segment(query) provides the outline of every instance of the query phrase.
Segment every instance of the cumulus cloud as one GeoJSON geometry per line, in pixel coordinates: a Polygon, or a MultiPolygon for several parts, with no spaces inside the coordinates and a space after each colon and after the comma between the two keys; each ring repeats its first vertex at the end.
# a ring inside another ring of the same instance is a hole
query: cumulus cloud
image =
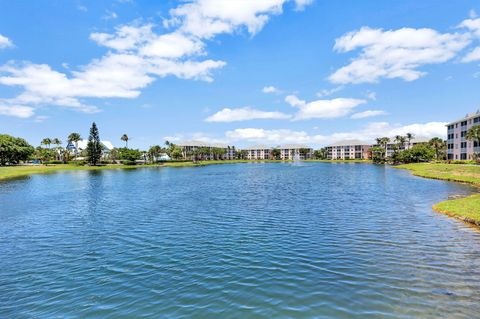
{"type": "MultiPolygon", "coordinates": [[[[271,16],[282,13],[283,5],[290,0],[266,0],[262,1],[250,0],[228,2],[221,0],[196,0],[180,4],[169,12],[170,16],[165,23],[168,31],[164,33],[155,32],[155,24],[134,24],[117,26],[113,33],[95,32],[90,35],[91,40],[111,50],[105,55],[77,68],[72,67],[64,72],[56,71],[48,65],[28,62],[12,62],[0,67],[0,85],[20,87],[22,91],[17,97],[1,100],[4,105],[32,107],[43,105],[56,105],[90,113],[100,111],[96,107],[84,102],[86,98],[137,98],[142,90],[158,78],[173,76],[183,79],[201,80],[209,82],[213,81],[213,71],[225,66],[227,62],[205,58],[206,41],[222,33],[232,33],[244,29],[252,35],[261,30],[271,16]]],[[[6,37],[0,36],[0,47],[10,46],[11,42],[6,37]]],[[[109,17],[114,18],[113,11],[109,17]]]]}
{"type": "Polygon", "coordinates": [[[225,108],[218,112],[206,118],[206,122],[227,122],[242,121],[258,119],[286,119],[290,118],[290,115],[275,111],[271,112],[258,110],[250,107],[245,107],[243,108],[232,109],[230,108],[225,108]]]}
{"type": "Polygon", "coordinates": [[[0,104],[0,115],[11,116],[21,118],[26,118],[31,117],[34,113],[34,109],[30,107],[18,105],[4,105],[0,104]]]}
{"type": "Polygon", "coordinates": [[[362,119],[377,116],[384,115],[388,114],[384,111],[380,110],[369,110],[365,111],[356,113],[351,116],[352,119],[362,119]]]}
{"type": "Polygon", "coordinates": [[[262,92],[267,94],[272,93],[281,93],[281,91],[277,88],[273,86],[265,86],[262,90],[262,92]]]}
{"type": "Polygon", "coordinates": [[[285,98],[285,100],[288,104],[299,109],[293,119],[296,120],[303,120],[316,118],[321,119],[328,119],[342,117],[347,115],[352,112],[353,109],[358,106],[367,102],[365,100],[348,98],[339,98],[328,100],[317,100],[306,103],[308,102],[300,99],[294,95],[290,95],[285,98]]]}
{"type": "Polygon", "coordinates": [[[393,125],[387,122],[373,122],[358,130],[354,131],[340,132],[329,134],[310,134],[304,130],[299,131],[288,129],[239,128],[225,132],[225,140],[231,143],[235,142],[248,143],[265,143],[269,145],[274,145],[284,143],[300,143],[318,146],[329,144],[340,140],[357,139],[373,143],[376,137],[387,136],[392,137],[398,135],[404,135],[407,133],[412,133],[416,136],[420,136],[428,138],[437,137],[445,138],[446,131],[444,126],[448,123],[438,122],[430,122],[421,124],[399,125],[393,125]]]}
{"type": "Polygon", "coordinates": [[[306,6],[307,6],[313,3],[314,0],[295,0],[296,10],[299,11],[304,10],[306,6]]]}
{"type": "Polygon", "coordinates": [[[329,89],[323,89],[316,93],[317,96],[321,98],[324,97],[329,96],[340,91],[344,89],[344,86],[339,86],[329,89]]]}
{"type": "Polygon", "coordinates": [[[11,47],[13,46],[13,45],[12,41],[8,38],[0,34],[0,49],[11,47]]]}
{"type": "Polygon", "coordinates": [[[334,50],[341,53],[349,52],[360,49],[360,54],[353,59],[351,63],[339,69],[329,76],[329,80],[334,83],[344,84],[351,83],[373,83],[382,78],[398,78],[408,81],[414,81],[426,73],[417,69],[424,65],[442,63],[451,59],[472,41],[467,34],[449,33],[440,33],[435,30],[426,28],[417,29],[411,28],[404,28],[393,30],[373,29],[366,26],[358,30],[350,32],[335,40],[334,50]]]}

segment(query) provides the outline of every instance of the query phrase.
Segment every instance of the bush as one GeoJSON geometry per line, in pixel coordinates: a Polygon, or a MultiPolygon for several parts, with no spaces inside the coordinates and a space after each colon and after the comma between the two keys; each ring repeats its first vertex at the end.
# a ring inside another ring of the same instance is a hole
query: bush
{"type": "Polygon", "coordinates": [[[56,164],[63,164],[63,161],[59,160],[52,160],[48,161],[45,161],[42,163],[46,165],[53,164],[51,165],[56,164]]]}
{"type": "Polygon", "coordinates": [[[128,160],[124,160],[120,162],[124,165],[136,165],[136,162],[134,161],[128,160]]]}
{"type": "Polygon", "coordinates": [[[79,161],[71,161],[67,163],[70,164],[79,166],[83,166],[86,165],[86,161],[82,160],[77,160],[79,161]]]}

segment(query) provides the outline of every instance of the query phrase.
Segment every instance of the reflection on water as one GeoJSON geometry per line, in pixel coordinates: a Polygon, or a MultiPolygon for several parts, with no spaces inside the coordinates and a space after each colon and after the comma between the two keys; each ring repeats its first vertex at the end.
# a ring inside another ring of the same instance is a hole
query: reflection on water
{"type": "Polygon", "coordinates": [[[172,168],[102,171],[81,171],[36,176],[0,184],[0,318],[61,317],[103,318],[107,317],[230,318],[440,318],[476,318],[480,310],[480,233],[462,223],[431,211],[432,204],[454,194],[467,194],[472,190],[465,186],[413,177],[409,173],[379,166],[359,164],[304,163],[299,166],[280,164],[218,165],[178,169],[172,168]]]}

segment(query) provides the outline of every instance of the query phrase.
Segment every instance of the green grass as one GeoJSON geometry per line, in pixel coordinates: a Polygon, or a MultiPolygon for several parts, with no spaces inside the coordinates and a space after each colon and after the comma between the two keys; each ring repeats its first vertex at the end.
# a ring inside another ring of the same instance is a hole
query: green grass
{"type": "Polygon", "coordinates": [[[192,167],[208,165],[223,164],[251,163],[268,162],[280,162],[282,161],[266,160],[259,161],[245,160],[211,160],[213,161],[187,162],[168,162],[156,164],[144,165],[116,165],[94,166],[80,166],[68,164],[52,165],[10,166],[4,167],[0,167],[0,181],[3,180],[12,179],[27,176],[33,174],[46,174],[61,171],[86,170],[95,170],[118,169],[134,169],[150,167],[192,167]]]}
{"type": "Polygon", "coordinates": [[[433,206],[433,209],[438,212],[444,213],[448,215],[476,225],[480,227],[480,194],[476,194],[474,195],[457,199],[449,200],[439,203],[433,206]]]}
{"type": "Polygon", "coordinates": [[[413,164],[407,164],[395,166],[395,168],[398,168],[411,170],[414,175],[428,178],[452,181],[472,184],[480,186],[480,166],[474,165],[452,164],[423,163],[415,163],[413,164]]]}
{"type": "MultiPolygon", "coordinates": [[[[416,164],[408,164],[396,166],[398,168],[411,170],[414,175],[427,178],[437,179],[465,183],[471,184],[475,186],[480,186],[480,166],[473,165],[453,164],[441,164],[420,163],[416,164]]],[[[467,197],[449,200],[433,205],[434,210],[473,224],[480,226],[480,193],[467,197]]]]}
{"type": "Polygon", "coordinates": [[[352,159],[350,160],[320,160],[313,159],[309,160],[306,160],[306,162],[313,162],[332,163],[365,163],[370,164],[373,162],[370,160],[352,159]]]}

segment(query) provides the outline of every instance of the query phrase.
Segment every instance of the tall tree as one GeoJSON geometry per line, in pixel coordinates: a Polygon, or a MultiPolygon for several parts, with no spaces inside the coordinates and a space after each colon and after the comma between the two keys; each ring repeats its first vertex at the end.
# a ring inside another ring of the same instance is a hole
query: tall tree
{"type": "Polygon", "coordinates": [[[49,138],[45,138],[41,141],[41,145],[45,145],[48,146],[49,149],[51,144],[52,144],[52,140],[49,138]]]}
{"type": "Polygon", "coordinates": [[[17,164],[21,161],[25,161],[34,153],[35,149],[25,140],[21,138],[16,138],[10,135],[0,134],[0,166],[8,164],[17,164]]]}
{"type": "Polygon", "coordinates": [[[406,137],[408,143],[407,148],[411,148],[412,147],[411,142],[414,138],[415,137],[414,134],[410,133],[408,133],[407,132],[406,137]]]}
{"type": "Polygon", "coordinates": [[[75,147],[75,156],[79,155],[78,154],[78,143],[81,139],[81,137],[79,133],[78,133],[72,132],[74,133],[69,134],[68,139],[69,144],[70,142],[74,143],[75,147]]]}
{"type": "Polygon", "coordinates": [[[123,134],[121,137],[121,140],[125,142],[126,144],[126,146],[124,147],[128,148],[128,142],[129,138],[127,134],[123,134]]]}
{"type": "Polygon", "coordinates": [[[433,137],[429,142],[430,146],[435,150],[435,159],[438,160],[440,159],[440,154],[444,153],[446,149],[446,142],[442,139],[437,137],[433,137]]]}
{"type": "Polygon", "coordinates": [[[383,138],[377,138],[376,140],[378,145],[384,149],[384,155],[385,159],[387,157],[388,149],[388,145],[390,141],[390,138],[386,137],[381,137],[383,138]]]}
{"type": "Polygon", "coordinates": [[[102,153],[102,146],[100,141],[99,132],[95,122],[93,122],[91,127],[90,130],[87,147],[87,159],[89,163],[90,164],[96,166],[99,161],[101,157],[102,153]]]}
{"type": "Polygon", "coordinates": [[[466,135],[466,139],[474,142],[474,147],[477,146],[477,147],[480,146],[480,126],[477,125],[472,127],[468,130],[466,135]]]}

